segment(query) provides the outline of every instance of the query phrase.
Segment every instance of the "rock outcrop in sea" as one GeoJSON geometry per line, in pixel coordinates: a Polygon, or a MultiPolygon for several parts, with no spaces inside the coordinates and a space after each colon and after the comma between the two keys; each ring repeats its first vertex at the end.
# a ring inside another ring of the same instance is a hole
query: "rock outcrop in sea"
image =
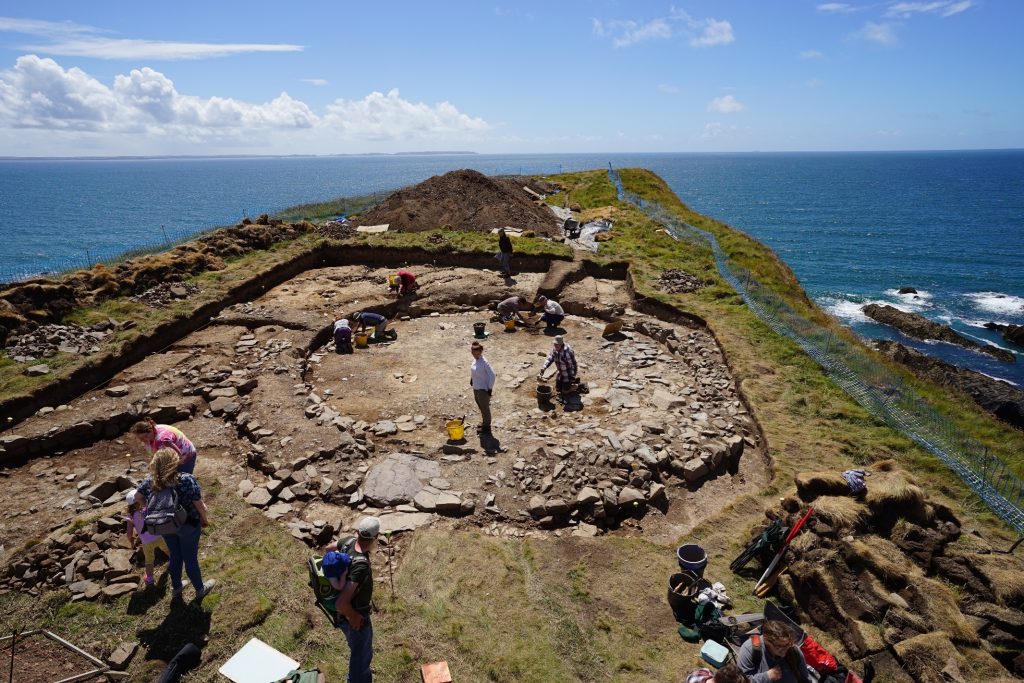
{"type": "Polygon", "coordinates": [[[1011,352],[989,345],[980,345],[955,332],[951,327],[930,320],[918,314],[902,311],[892,306],[876,304],[869,304],[863,308],[864,313],[876,321],[892,326],[910,337],[923,340],[936,340],[955,344],[968,349],[985,353],[1003,362],[1014,363],[1016,358],[1011,352]]]}

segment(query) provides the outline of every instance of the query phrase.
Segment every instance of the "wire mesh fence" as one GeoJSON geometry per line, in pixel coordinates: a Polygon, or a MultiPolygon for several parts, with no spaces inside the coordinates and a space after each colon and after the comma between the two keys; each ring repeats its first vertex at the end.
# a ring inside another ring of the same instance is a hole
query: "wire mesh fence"
{"type": "Polygon", "coordinates": [[[812,358],[821,365],[832,379],[870,413],[895,428],[938,457],[997,515],[1020,534],[1024,534],[1024,481],[1009,468],[1008,464],[942,414],[904,381],[903,377],[875,361],[862,346],[835,335],[833,331],[808,319],[793,309],[776,293],[761,285],[751,272],[732,261],[711,234],[685,222],[656,202],[641,197],[625,189],[617,172],[609,164],[609,176],[616,188],[620,199],[634,204],[676,237],[688,240],[701,239],[710,245],[719,273],[742,297],[752,312],[776,332],[793,340],[812,358]]]}

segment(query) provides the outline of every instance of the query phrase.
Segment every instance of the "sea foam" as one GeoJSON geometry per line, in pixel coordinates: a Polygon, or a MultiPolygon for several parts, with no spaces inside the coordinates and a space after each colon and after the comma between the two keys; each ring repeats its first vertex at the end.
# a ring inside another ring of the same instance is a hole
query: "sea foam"
{"type": "Polygon", "coordinates": [[[989,312],[1000,314],[1019,314],[1024,313],[1024,297],[1021,297],[994,292],[979,292],[966,294],[965,297],[973,301],[976,307],[989,312]]]}

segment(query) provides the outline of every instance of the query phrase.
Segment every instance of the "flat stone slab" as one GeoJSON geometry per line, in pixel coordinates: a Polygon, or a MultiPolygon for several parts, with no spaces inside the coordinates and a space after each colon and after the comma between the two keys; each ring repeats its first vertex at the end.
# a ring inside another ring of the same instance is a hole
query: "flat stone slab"
{"type": "Polygon", "coordinates": [[[423,488],[423,483],[441,475],[439,463],[409,454],[397,453],[389,456],[383,461],[369,470],[363,483],[363,494],[368,503],[378,506],[388,506],[411,502],[419,491],[423,488]]]}
{"type": "Polygon", "coordinates": [[[396,512],[398,513],[385,514],[378,517],[381,527],[381,532],[386,534],[404,531],[411,531],[431,524],[436,520],[436,515],[424,512],[396,512]]]}

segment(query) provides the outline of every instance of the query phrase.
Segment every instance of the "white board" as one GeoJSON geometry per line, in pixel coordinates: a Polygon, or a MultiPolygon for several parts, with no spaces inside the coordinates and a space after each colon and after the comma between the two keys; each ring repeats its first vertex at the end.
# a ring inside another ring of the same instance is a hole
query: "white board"
{"type": "Polygon", "coordinates": [[[235,683],[272,683],[286,676],[288,672],[298,668],[299,663],[273,648],[257,638],[252,638],[219,669],[219,673],[235,683]]]}
{"type": "Polygon", "coordinates": [[[389,224],[380,224],[382,225],[362,226],[356,227],[356,231],[362,233],[382,233],[388,231],[389,228],[389,224]]]}

